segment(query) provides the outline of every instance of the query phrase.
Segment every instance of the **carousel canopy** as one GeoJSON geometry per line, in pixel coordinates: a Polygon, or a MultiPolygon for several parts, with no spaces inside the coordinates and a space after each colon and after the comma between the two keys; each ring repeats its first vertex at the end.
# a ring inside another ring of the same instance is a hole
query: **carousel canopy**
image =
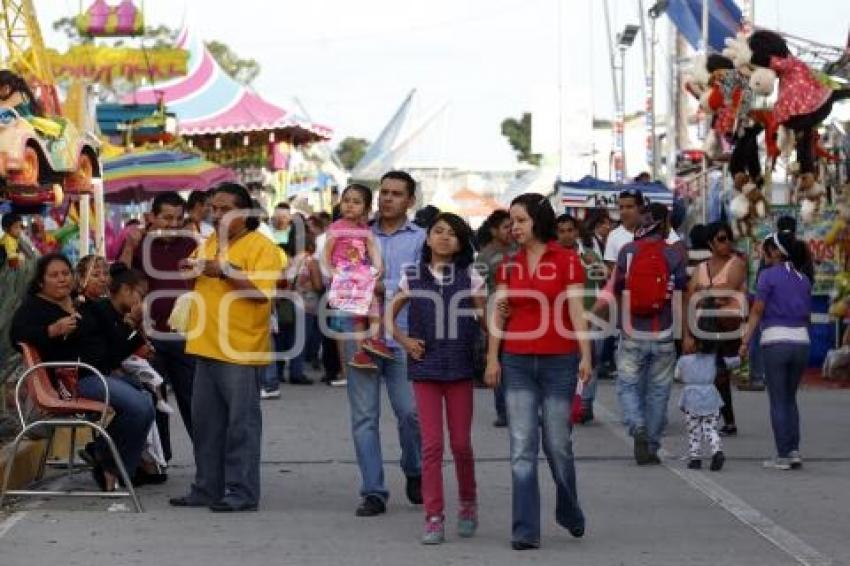
{"type": "Polygon", "coordinates": [[[187,76],[140,89],[126,99],[125,103],[149,104],[158,102],[161,95],[169,111],[174,112],[179,120],[179,133],[185,136],[196,136],[238,134],[257,132],[275,133],[277,141],[291,140],[297,144],[331,139],[332,129],[311,122],[265,100],[256,93],[228,76],[214,59],[200,37],[184,28],[179,35],[176,47],[189,51],[189,71],[187,76]]]}
{"type": "MultiPolygon", "coordinates": [[[[160,109],[158,104],[128,105],[100,103],[96,109],[96,114],[98,125],[102,134],[109,136],[123,135],[131,124],[134,128],[134,132],[138,135],[150,135],[162,133],[165,129],[165,117],[160,115],[160,109]]],[[[169,113],[165,116],[173,116],[173,113],[169,113]]]]}
{"type": "Polygon", "coordinates": [[[231,170],[217,165],[191,153],[158,150],[135,152],[109,159],[103,161],[105,199],[112,202],[140,201],[147,199],[159,192],[189,190],[206,190],[223,182],[236,180],[235,173],[231,170]]]}

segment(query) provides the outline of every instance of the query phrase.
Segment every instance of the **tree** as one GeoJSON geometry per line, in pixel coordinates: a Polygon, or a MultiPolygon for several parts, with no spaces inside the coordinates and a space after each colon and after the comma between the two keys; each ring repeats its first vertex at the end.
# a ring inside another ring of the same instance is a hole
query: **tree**
{"type": "Polygon", "coordinates": [[[513,118],[507,118],[501,122],[501,134],[506,137],[511,146],[516,152],[519,161],[528,163],[535,166],[539,165],[542,159],[542,154],[531,153],[531,114],[526,112],[522,116],[520,120],[513,118]]]}
{"type": "MultiPolygon", "coordinates": [[[[179,31],[164,25],[154,26],[146,26],[143,36],[144,40],[153,41],[153,45],[148,45],[148,47],[157,48],[172,47],[176,41],[179,31]]],[[[56,20],[52,25],[54,30],[65,34],[71,43],[94,43],[94,38],[81,35],[77,26],[76,17],[66,17],[56,20]]],[[[122,37],[112,43],[113,46],[120,47],[125,45],[125,41],[122,37]]]]}
{"type": "Polygon", "coordinates": [[[345,137],[339,144],[335,152],[337,157],[346,169],[350,170],[354,168],[358,162],[362,159],[371,143],[367,139],[352,137],[345,137]]]}
{"type": "Polygon", "coordinates": [[[210,53],[228,75],[242,84],[249,85],[254,81],[259,74],[261,69],[260,65],[256,60],[248,58],[241,58],[226,44],[216,40],[205,43],[210,53]]]}
{"type": "MultiPolygon", "coordinates": [[[[255,59],[241,57],[226,44],[216,40],[206,42],[206,47],[225,73],[235,80],[248,86],[254,81],[261,71],[260,65],[255,59]]],[[[158,48],[173,47],[180,31],[165,25],[154,26],[146,26],[143,38],[147,43],[146,47],[158,48]],[[149,45],[152,40],[153,45],[149,45]]],[[[74,17],[65,17],[54,22],[52,27],[56,31],[64,33],[72,43],[93,43],[95,39],[82,36],[79,31],[74,17]]],[[[117,47],[125,46],[125,39],[118,39],[110,44],[117,47]]]]}
{"type": "Polygon", "coordinates": [[[93,41],[89,38],[82,38],[76,25],[76,18],[72,17],[63,17],[53,22],[52,27],[54,31],[61,32],[65,34],[72,43],[87,43],[93,41]]]}

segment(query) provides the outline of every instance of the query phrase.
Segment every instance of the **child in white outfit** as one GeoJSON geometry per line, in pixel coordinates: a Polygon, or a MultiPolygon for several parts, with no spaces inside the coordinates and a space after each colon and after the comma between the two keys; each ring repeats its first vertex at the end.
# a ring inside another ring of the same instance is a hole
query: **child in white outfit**
{"type": "Polygon", "coordinates": [[[139,380],[145,387],[153,392],[157,400],[156,405],[156,409],[161,412],[169,415],[174,413],[174,409],[164,400],[160,391],[160,387],[164,381],[160,375],[151,365],[148,360],[136,355],[131,355],[122,362],[122,370],[127,374],[139,380]]]}
{"type": "Polygon", "coordinates": [[[680,409],[685,413],[689,440],[689,458],[688,469],[701,469],[702,441],[707,441],[711,448],[712,457],[710,467],[711,471],[718,471],[722,469],[725,459],[718,430],[719,412],[723,402],[715,385],[715,379],[717,372],[717,355],[713,350],[713,344],[698,341],[698,353],[682,356],[677,363],[676,374],[684,384],[679,403],[680,409]]]}

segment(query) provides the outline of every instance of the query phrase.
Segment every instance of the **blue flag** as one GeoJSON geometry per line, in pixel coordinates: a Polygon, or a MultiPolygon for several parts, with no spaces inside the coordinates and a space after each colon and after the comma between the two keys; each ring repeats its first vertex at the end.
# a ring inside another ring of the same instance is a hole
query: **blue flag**
{"type": "Polygon", "coordinates": [[[702,13],[704,1],[709,2],[709,25],[708,42],[711,50],[720,52],[725,46],[724,41],[726,37],[734,37],[741,25],[743,13],[733,0],[671,0],[670,1],[666,12],[677,29],[694,49],[700,49],[702,37],[702,13]]]}

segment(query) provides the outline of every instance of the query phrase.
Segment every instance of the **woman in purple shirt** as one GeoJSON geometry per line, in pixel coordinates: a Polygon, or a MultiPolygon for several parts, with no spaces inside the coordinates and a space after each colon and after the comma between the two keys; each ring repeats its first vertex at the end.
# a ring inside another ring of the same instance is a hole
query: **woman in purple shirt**
{"type": "Polygon", "coordinates": [[[758,278],[756,298],[751,310],[740,352],[742,359],[747,353],[747,346],[753,333],[761,322],[762,331],[761,346],[763,350],[771,421],[778,456],[765,462],[765,467],[782,470],[797,469],[803,467],[799,451],[800,431],[796,393],[808,361],[810,340],[808,329],[810,323],[812,281],[802,273],[806,259],[805,243],[797,240],[791,231],[783,231],[769,235],[764,241],[762,246],[766,267],[758,278]]]}

